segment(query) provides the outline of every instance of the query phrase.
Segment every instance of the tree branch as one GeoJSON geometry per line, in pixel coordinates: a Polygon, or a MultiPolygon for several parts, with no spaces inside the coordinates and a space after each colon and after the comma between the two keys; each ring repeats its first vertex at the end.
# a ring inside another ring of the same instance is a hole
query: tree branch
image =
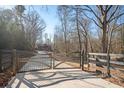
{"type": "Polygon", "coordinates": [[[112,7],[112,5],[110,5],[106,11],[107,14],[108,12],[112,7]]]}
{"type": "Polygon", "coordinates": [[[86,7],[90,9],[90,10],[99,21],[102,25],[102,19],[101,21],[100,17],[98,17],[94,10],[90,7],[87,5],[85,5],[86,7]]]}
{"type": "Polygon", "coordinates": [[[102,29],[102,28],[97,22],[97,21],[92,18],[88,17],[85,13],[83,13],[86,17],[92,20],[98,27],[102,29]]]}
{"type": "Polygon", "coordinates": [[[118,18],[124,15],[124,13],[122,13],[118,15],[109,20],[108,22],[110,22],[117,18],[118,18]]]}
{"type": "Polygon", "coordinates": [[[115,10],[114,12],[113,10],[113,12],[110,16],[107,22],[107,23],[110,22],[110,21],[118,9],[119,7],[118,5],[115,10]]]}

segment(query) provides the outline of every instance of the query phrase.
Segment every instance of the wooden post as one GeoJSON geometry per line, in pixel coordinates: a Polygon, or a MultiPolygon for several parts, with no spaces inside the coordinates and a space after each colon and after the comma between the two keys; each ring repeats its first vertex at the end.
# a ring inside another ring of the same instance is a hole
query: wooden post
{"type": "Polygon", "coordinates": [[[14,76],[16,73],[16,49],[13,49],[12,54],[12,62],[13,74],[14,76]]]}
{"type": "Polygon", "coordinates": [[[53,57],[53,53],[51,53],[51,66],[53,70],[54,68],[54,62],[53,57]]]}
{"type": "Polygon", "coordinates": [[[110,72],[110,55],[108,53],[107,58],[107,77],[111,77],[110,72]]]}
{"type": "Polygon", "coordinates": [[[88,71],[90,67],[89,60],[89,54],[87,52],[87,57],[88,69],[88,71]]]}
{"type": "Polygon", "coordinates": [[[82,49],[80,52],[80,68],[82,68],[82,49]]]}
{"type": "Polygon", "coordinates": [[[53,70],[54,68],[55,61],[53,57],[53,59],[53,70]]]}
{"type": "Polygon", "coordinates": [[[99,70],[97,69],[98,63],[98,58],[96,56],[96,73],[100,74],[99,73],[99,70]]]}
{"type": "Polygon", "coordinates": [[[18,72],[19,68],[19,56],[16,56],[16,69],[18,72]]]}
{"type": "Polygon", "coordinates": [[[98,74],[102,74],[102,71],[99,70],[99,67],[101,67],[99,60],[96,55],[96,73],[98,74]],[[98,70],[97,68],[98,66],[98,70]]]}
{"type": "Polygon", "coordinates": [[[2,72],[2,53],[0,49],[0,72],[2,72]]]}
{"type": "Polygon", "coordinates": [[[82,70],[84,70],[84,49],[82,52],[82,70]]]}

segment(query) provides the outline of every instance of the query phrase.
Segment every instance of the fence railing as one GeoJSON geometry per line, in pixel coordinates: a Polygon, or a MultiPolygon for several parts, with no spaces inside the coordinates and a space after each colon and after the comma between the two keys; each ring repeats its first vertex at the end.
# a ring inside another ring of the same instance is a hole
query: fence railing
{"type": "MultiPolygon", "coordinates": [[[[109,55],[106,53],[89,53],[88,56],[89,63],[97,64],[96,65],[96,67],[100,67],[105,69],[106,72],[107,73],[103,72],[108,75],[109,73],[110,75],[112,70],[116,71],[120,71],[118,72],[124,74],[124,61],[122,60],[123,58],[124,60],[124,55],[122,54],[109,54],[109,55]],[[118,61],[118,59],[122,59],[121,60],[122,61],[118,61]],[[109,66],[108,64],[109,62],[109,66]]],[[[96,69],[96,71],[100,71],[100,69],[96,69]]]]}

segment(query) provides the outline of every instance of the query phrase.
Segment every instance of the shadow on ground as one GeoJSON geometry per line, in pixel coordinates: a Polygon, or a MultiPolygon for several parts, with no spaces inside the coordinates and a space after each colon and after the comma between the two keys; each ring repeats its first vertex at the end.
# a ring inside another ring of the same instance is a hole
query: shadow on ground
{"type": "MultiPolygon", "coordinates": [[[[105,87],[98,84],[93,83],[83,80],[86,79],[90,78],[94,79],[92,78],[98,78],[95,76],[95,72],[94,74],[84,73],[86,72],[80,73],[80,70],[67,70],[65,71],[50,71],[52,72],[48,71],[44,72],[37,71],[24,73],[18,73],[11,81],[7,86],[7,88],[15,87],[16,88],[24,87],[33,88],[49,87],[62,87],[58,85],[58,84],[62,85],[59,83],[63,83],[64,84],[63,82],[68,82],[69,80],[70,84],[72,82],[73,85],[74,83],[72,81],[75,81],[76,80],[81,82],[82,81],[93,86],[98,87],[105,87]]],[[[68,84],[66,86],[66,83],[65,83],[66,88],[68,84]]]]}

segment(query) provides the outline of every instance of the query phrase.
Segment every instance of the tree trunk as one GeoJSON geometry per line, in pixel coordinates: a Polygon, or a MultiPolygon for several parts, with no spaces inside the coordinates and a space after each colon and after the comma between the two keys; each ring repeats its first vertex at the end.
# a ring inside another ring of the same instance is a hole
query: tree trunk
{"type": "Polygon", "coordinates": [[[94,52],[93,49],[90,37],[89,36],[88,34],[89,41],[90,47],[92,54],[94,52]]]}
{"type": "MultiPolygon", "coordinates": [[[[68,52],[67,45],[67,40],[66,35],[67,37],[66,32],[65,30],[64,34],[65,44],[65,49],[66,57],[68,52]]],[[[65,27],[65,29],[66,29],[66,28],[65,27]]]]}
{"type": "Polygon", "coordinates": [[[87,60],[88,48],[88,36],[86,31],[85,34],[86,32],[86,36],[85,40],[86,38],[85,47],[86,51],[85,49],[86,54],[85,52],[86,56],[86,62],[89,60],[87,60]]]}
{"type": "Polygon", "coordinates": [[[122,26],[121,33],[121,42],[122,40],[121,49],[122,47],[121,53],[124,54],[124,26],[122,26]]]}
{"type": "Polygon", "coordinates": [[[102,36],[102,51],[103,53],[107,53],[108,40],[107,31],[107,26],[106,15],[103,15],[103,19],[102,30],[103,35],[102,36]]]}
{"type": "Polygon", "coordinates": [[[82,63],[81,65],[82,61],[81,52],[82,48],[81,39],[79,27],[78,16],[79,16],[78,7],[76,10],[76,25],[78,34],[79,46],[80,58],[80,68],[82,64],[83,65],[82,63]]]}
{"type": "Polygon", "coordinates": [[[107,31],[103,30],[102,43],[102,51],[103,53],[107,53],[106,42],[106,32],[107,31]]]}

